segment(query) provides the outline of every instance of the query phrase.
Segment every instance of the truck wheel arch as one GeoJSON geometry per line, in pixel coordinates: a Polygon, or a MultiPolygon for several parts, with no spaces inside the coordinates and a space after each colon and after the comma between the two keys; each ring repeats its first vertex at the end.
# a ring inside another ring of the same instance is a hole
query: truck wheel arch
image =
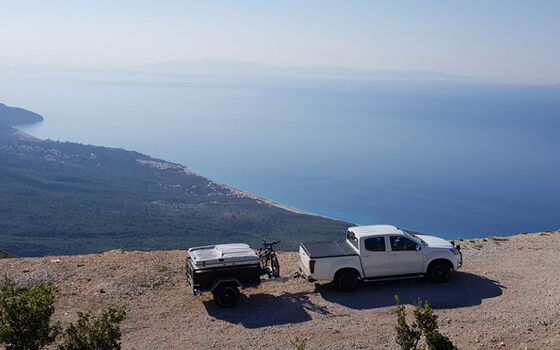
{"type": "Polygon", "coordinates": [[[333,283],[336,287],[345,292],[353,291],[359,287],[360,279],[360,275],[359,271],[354,268],[342,268],[338,270],[337,271],[333,278],[333,283]],[[346,288],[340,285],[340,283],[339,279],[343,274],[347,274],[348,273],[352,274],[355,276],[356,280],[356,284],[352,286],[349,287],[351,288],[346,288]]]}
{"type": "Polygon", "coordinates": [[[449,279],[449,275],[444,278],[442,280],[436,279],[432,276],[432,270],[439,265],[442,264],[446,265],[449,269],[449,273],[450,275],[452,270],[454,270],[452,262],[450,260],[443,258],[439,258],[432,260],[428,265],[426,272],[426,276],[434,282],[439,283],[445,282],[449,279]]]}

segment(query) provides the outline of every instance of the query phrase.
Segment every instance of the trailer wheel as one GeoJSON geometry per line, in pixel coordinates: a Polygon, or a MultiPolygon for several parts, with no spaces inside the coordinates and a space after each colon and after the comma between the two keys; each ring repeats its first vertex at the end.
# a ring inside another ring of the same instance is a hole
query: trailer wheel
{"type": "Polygon", "coordinates": [[[213,292],[214,299],[217,304],[221,307],[226,308],[230,308],[234,306],[238,300],[239,296],[239,291],[237,286],[229,284],[219,285],[213,292]]]}
{"type": "Polygon", "coordinates": [[[359,280],[357,272],[351,269],[346,269],[337,272],[333,281],[335,285],[340,291],[345,292],[350,292],[356,290],[359,286],[360,281],[359,280]]]}

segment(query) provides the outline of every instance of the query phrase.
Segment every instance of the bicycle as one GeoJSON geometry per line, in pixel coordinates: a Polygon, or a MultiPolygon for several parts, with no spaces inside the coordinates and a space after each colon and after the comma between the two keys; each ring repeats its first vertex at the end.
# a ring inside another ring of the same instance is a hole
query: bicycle
{"type": "Polygon", "coordinates": [[[262,274],[266,274],[269,278],[276,277],[280,277],[280,268],[277,256],[273,246],[279,243],[281,241],[267,242],[264,239],[262,246],[259,250],[259,255],[261,267],[262,274]]]}

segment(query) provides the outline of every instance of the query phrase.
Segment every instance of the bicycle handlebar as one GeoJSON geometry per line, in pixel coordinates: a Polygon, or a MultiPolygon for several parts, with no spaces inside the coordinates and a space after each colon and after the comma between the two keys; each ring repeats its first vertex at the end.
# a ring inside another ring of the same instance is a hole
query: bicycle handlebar
{"type": "Polygon", "coordinates": [[[263,239],[263,245],[265,245],[266,247],[266,245],[270,246],[275,245],[281,242],[280,240],[271,242],[267,242],[267,241],[263,239]]]}

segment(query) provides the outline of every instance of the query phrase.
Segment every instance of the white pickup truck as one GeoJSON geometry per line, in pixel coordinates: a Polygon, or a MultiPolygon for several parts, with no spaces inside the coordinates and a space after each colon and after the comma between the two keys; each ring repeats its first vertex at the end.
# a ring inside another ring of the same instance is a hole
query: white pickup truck
{"type": "Polygon", "coordinates": [[[422,235],[418,233],[400,229],[391,225],[352,226],[347,230],[346,240],[342,241],[312,242],[302,243],[299,250],[300,256],[300,272],[311,281],[320,280],[332,281],[336,287],[342,291],[352,291],[358,288],[361,281],[374,281],[427,276],[432,282],[441,283],[448,281],[452,272],[462,266],[462,255],[460,251],[460,247],[438,237],[422,235]]]}

